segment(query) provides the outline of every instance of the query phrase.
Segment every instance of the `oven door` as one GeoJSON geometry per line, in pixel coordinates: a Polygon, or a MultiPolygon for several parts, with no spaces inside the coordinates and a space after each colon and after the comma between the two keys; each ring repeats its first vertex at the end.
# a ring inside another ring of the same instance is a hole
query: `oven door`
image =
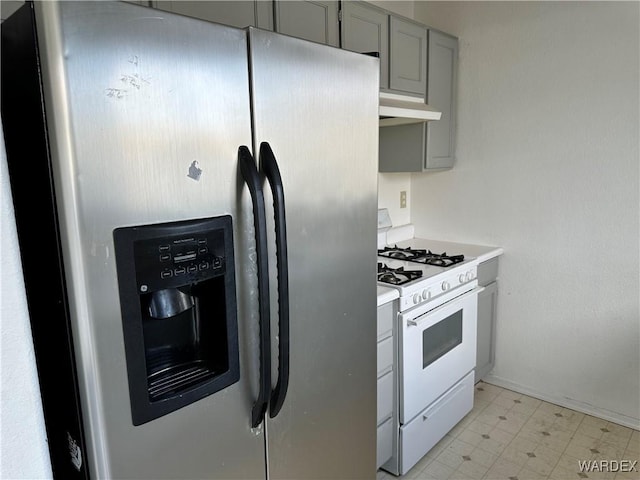
{"type": "Polygon", "coordinates": [[[405,424],[427,407],[475,367],[477,318],[477,295],[484,289],[474,282],[473,289],[434,308],[433,304],[419,306],[400,315],[401,327],[400,354],[400,423],[405,424]]]}

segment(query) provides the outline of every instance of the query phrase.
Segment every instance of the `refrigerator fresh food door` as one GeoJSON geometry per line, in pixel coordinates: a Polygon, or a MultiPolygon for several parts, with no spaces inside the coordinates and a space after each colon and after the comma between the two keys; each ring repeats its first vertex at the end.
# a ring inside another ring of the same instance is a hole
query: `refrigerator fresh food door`
{"type": "Polygon", "coordinates": [[[36,15],[45,89],[45,100],[58,209],[81,398],[92,478],[176,479],[183,478],[255,479],[265,477],[264,429],[251,429],[251,409],[258,387],[256,282],[252,257],[255,248],[249,194],[242,186],[237,167],[238,145],[251,143],[251,131],[246,32],[126,3],[96,2],[36,2],[36,15]],[[225,216],[232,217],[235,260],[236,281],[240,371],[239,382],[136,427],[132,419],[113,235],[116,228],[225,216]]]}
{"type": "MultiPolygon", "coordinates": [[[[285,200],[289,298],[289,381],[285,397],[274,418],[267,418],[268,468],[271,479],[348,478],[375,478],[376,449],[376,261],[378,106],[378,59],[264,31],[250,29],[251,86],[254,121],[254,152],[267,153],[259,147],[262,142],[268,143],[278,166],[285,200]]],[[[279,331],[278,284],[273,197],[270,188],[265,186],[269,238],[272,345],[272,384],[276,386],[279,373],[279,340],[284,341],[279,331]]],[[[272,397],[270,409],[277,400],[277,394],[272,397]]]]}

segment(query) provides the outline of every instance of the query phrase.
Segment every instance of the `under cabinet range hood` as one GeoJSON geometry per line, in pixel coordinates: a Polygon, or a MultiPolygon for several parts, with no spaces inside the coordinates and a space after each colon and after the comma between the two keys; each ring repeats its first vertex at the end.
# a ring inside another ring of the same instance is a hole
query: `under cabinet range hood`
{"type": "Polygon", "coordinates": [[[440,120],[442,113],[434,109],[425,103],[423,98],[380,92],[379,109],[379,126],[390,126],[415,123],[436,120],[440,120]]]}

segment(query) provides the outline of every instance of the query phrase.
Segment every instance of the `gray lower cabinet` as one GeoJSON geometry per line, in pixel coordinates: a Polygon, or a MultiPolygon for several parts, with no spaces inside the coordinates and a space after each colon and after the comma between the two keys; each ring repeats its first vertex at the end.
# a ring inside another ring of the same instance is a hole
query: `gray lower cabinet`
{"type": "Polygon", "coordinates": [[[395,364],[395,319],[397,310],[396,302],[393,301],[378,307],[377,314],[377,436],[377,469],[392,457],[394,445],[394,413],[397,408],[396,403],[396,388],[397,376],[395,364]]]}
{"type": "Polygon", "coordinates": [[[486,288],[478,296],[477,333],[477,346],[475,376],[476,383],[484,378],[493,369],[495,361],[495,330],[497,307],[498,285],[498,257],[492,259],[482,263],[478,267],[478,284],[486,288]]]}
{"type": "Polygon", "coordinates": [[[240,28],[251,26],[273,30],[273,16],[272,11],[273,5],[271,0],[241,0],[219,1],[199,1],[177,0],[169,1],[159,0],[150,2],[152,6],[158,9],[240,28]]]}
{"type": "Polygon", "coordinates": [[[276,1],[274,12],[275,31],[291,36],[337,47],[339,46],[339,8],[338,1],[286,0],[276,1]]]}
{"type": "Polygon", "coordinates": [[[383,10],[379,9],[364,2],[348,1],[342,3],[342,19],[341,24],[342,48],[359,53],[377,53],[380,61],[380,89],[389,89],[389,15],[383,10]]]}
{"type": "MultiPolygon", "coordinates": [[[[442,112],[441,120],[423,123],[380,128],[379,172],[419,172],[451,168],[455,161],[456,99],[458,42],[457,38],[434,30],[429,30],[428,79],[426,91],[427,104],[442,112]]],[[[393,49],[390,55],[393,66],[393,49]]]]}

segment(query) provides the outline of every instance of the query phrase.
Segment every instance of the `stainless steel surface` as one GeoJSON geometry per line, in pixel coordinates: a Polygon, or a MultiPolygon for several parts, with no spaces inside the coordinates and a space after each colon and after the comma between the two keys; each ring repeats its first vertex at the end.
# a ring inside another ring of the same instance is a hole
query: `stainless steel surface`
{"type": "MultiPolygon", "coordinates": [[[[279,416],[267,422],[270,479],[338,478],[343,479],[374,478],[376,461],[376,264],[378,105],[378,59],[262,31],[251,29],[250,40],[255,150],[261,141],[269,142],[278,161],[283,181],[286,204],[289,264],[291,347],[291,372],[289,392],[279,416]]],[[[277,284],[273,260],[270,266],[272,296],[277,284]]],[[[277,318],[277,300],[272,297],[272,319],[277,318]]],[[[266,205],[270,206],[270,192],[266,191],[266,205]]],[[[270,251],[275,249],[273,236],[269,243],[270,251]]],[[[277,337],[276,320],[271,323],[277,337]]],[[[267,213],[273,225],[273,212],[267,213]]]]}
{"type": "Polygon", "coordinates": [[[264,432],[250,430],[249,422],[257,365],[251,353],[256,343],[253,244],[250,209],[247,192],[241,190],[236,167],[237,147],[251,142],[246,41],[245,32],[123,3],[89,2],[36,2],[39,38],[46,86],[45,96],[69,296],[71,318],[89,452],[87,457],[93,478],[264,478],[264,432]],[[132,426],[112,235],[116,227],[220,215],[227,214],[234,216],[241,374],[240,383],[145,425],[132,426]]]}

